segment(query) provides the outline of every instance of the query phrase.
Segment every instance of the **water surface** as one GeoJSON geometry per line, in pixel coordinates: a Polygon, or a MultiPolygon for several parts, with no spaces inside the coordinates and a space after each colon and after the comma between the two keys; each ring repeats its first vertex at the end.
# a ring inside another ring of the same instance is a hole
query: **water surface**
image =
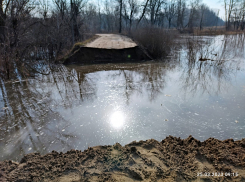
{"type": "Polygon", "coordinates": [[[177,41],[178,48],[164,60],[139,63],[92,65],[72,65],[67,67],[60,65],[49,67],[49,75],[36,74],[34,78],[3,82],[1,79],[0,86],[0,160],[10,159],[19,160],[25,154],[33,152],[47,153],[55,150],[64,152],[70,149],[83,150],[95,145],[111,145],[118,142],[124,145],[134,140],[138,141],[153,138],[160,141],[169,135],[185,138],[191,135],[202,141],[210,137],[214,137],[222,140],[230,138],[237,140],[245,138],[245,73],[244,36],[240,35],[233,36],[199,37],[184,37],[177,41]],[[208,60],[200,62],[199,58],[208,60]]]}

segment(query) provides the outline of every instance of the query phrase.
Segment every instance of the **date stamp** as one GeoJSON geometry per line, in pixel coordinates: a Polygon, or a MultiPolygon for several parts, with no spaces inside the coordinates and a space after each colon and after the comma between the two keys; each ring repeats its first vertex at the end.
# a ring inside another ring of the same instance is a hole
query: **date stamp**
{"type": "Polygon", "coordinates": [[[239,174],[236,172],[198,172],[197,175],[199,177],[224,177],[222,176],[227,177],[237,177],[239,174]]]}

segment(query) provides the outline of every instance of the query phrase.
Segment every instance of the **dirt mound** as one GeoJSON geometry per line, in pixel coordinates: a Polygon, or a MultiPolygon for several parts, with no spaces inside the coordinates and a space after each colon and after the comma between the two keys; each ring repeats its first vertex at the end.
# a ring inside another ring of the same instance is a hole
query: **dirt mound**
{"type": "Polygon", "coordinates": [[[63,64],[67,65],[68,64],[84,64],[111,63],[126,62],[139,61],[146,60],[150,60],[149,56],[144,52],[144,50],[137,46],[136,47],[121,49],[109,49],[97,48],[85,47],[81,47],[76,51],[72,54],[68,56],[63,59],[63,64]]]}
{"type": "Polygon", "coordinates": [[[82,181],[206,181],[245,181],[245,139],[238,141],[230,139],[222,141],[212,138],[210,138],[203,142],[201,142],[190,136],[186,139],[182,139],[170,136],[160,142],[152,139],[145,141],[133,142],[123,147],[117,143],[112,146],[100,146],[89,148],[83,152],[77,150],[73,150],[63,153],[53,152],[42,156],[38,153],[27,154],[19,163],[8,161],[0,162],[0,181],[51,181],[55,182],[82,181]]]}

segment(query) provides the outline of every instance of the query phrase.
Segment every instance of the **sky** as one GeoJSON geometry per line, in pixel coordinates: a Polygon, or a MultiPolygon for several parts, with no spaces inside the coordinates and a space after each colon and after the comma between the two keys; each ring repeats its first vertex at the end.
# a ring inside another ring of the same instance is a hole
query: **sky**
{"type": "Polygon", "coordinates": [[[202,0],[203,3],[207,5],[213,10],[215,11],[215,12],[219,10],[219,17],[223,19],[224,21],[225,17],[225,12],[224,8],[223,1],[217,0],[202,0]]]}

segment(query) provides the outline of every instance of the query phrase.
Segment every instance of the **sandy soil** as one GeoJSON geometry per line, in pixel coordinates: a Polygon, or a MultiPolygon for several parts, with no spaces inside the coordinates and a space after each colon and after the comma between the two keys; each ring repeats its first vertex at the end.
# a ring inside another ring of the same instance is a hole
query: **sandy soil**
{"type": "Polygon", "coordinates": [[[137,44],[133,42],[130,38],[122,35],[114,34],[95,34],[100,36],[98,38],[91,42],[86,45],[85,47],[95,48],[110,49],[122,49],[136,47],[137,45],[137,44]]]}
{"type": "Polygon", "coordinates": [[[71,150],[66,153],[53,152],[42,156],[37,153],[27,154],[19,163],[11,161],[0,162],[0,181],[42,181],[57,182],[100,181],[194,181],[245,181],[245,139],[238,141],[231,139],[222,141],[212,138],[210,138],[203,142],[198,141],[191,136],[184,140],[170,136],[160,142],[152,139],[145,141],[133,142],[123,147],[118,143],[112,146],[100,146],[89,148],[83,152],[75,150],[71,150]],[[208,174],[213,175],[215,176],[208,176],[208,174]]]}

